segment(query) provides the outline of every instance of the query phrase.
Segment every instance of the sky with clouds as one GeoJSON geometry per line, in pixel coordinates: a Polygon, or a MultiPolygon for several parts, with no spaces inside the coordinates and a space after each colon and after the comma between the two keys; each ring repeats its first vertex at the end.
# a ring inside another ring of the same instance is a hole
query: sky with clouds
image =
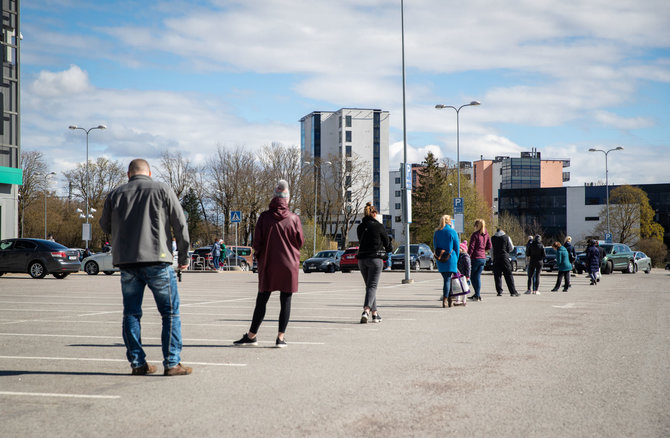
{"type": "MultiPolygon", "coordinates": [[[[313,111],[353,107],[378,108],[391,111],[390,164],[396,170],[402,158],[402,92],[400,0],[206,0],[192,1],[167,0],[37,0],[21,2],[22,149],[43,151],[51,170],[62,172],[85,160],[84,132],[67,130],[72,123],[87,128],[105,123],[107,130],[90,132],[90,159],[103,156],[126,163],[139,155],[154,161],[164,150],[178,151],[198,164],[208,159],[219,146],[257,149],[274,141],[299,146],[299,118],[313,111]]],[[[609,177],[612,184],[669,183],[670,146],[670,3],[666,0],[519,0],[513,2],[433,0],[404,1],[408,158],[419,163],[429,150],[442,158],[456,159],[456,116],[453,110],[435,110],[435,103],[458,106],[477,99],[482,105],[463,108],[460,113],[460,157],[464,161],[518,154],[536,147],[544,158],[571,159],[571,186],[604,180],[605,155],[587,150],[625,147],[609,156],[609,177]]]]}

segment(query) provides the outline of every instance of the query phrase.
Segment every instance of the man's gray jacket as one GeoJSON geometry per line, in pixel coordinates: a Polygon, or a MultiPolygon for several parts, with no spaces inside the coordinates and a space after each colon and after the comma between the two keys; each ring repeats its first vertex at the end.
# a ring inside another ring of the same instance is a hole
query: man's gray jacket
{"type": "Polygon", "coordinates": [[[177,245],[179,265],[188,265],[189,238],[187,224],[181,205],[173,190],[163,183],[157,182],[145,175],[134,175],[127,183],[113,190],[106,198],[100,222],[101,229],[112,236],[113,262],[115,266],[158,262],[173,263],[172,242],[173,232],[177,245]]]}

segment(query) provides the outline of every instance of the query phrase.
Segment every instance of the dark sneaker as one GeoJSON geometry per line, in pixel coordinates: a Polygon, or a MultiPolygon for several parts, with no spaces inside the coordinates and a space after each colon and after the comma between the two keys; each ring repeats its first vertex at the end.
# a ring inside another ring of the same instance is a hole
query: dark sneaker
{"type": "Polygon", "coordinates": [[[480,296],[473,296],[475,295],[468,297],[469,300],[476,301],[482,301],[482,297],[480,296]]]}
{"type": "Polygon", "coordinates": [[[132,375],[143,375],[152,374],[156,372],[157,371],[157,367],[146,363],[140,367],[132,368],[132,375]]]}
{"type": "Polygon", "coordinates": [[[369,318],[370,318],[370,314],[369,313],[364,311],[361,316],[360,322],[361,324],[365,324],[367,323],[369,318]]]}
{"type": "Polygon", "coordinates": [[[276,340],[276,345],[275,343],[276,348],[283,348],[287,347],[287,343],[283,340],[278,338],[276,340]]]}
{"type": "Polygon", "coordinates": [[[502,296],[502,293],[497,293],[497,296],[500,296],[498,297],[502,296]]]}
{"type": "Polygon", "coordinates": [[[192,368],[190,367],[186,367],[179,363],[179,364],[173,367],[164,369],[164,376],[171,376],[188,375],[192,373],[192,368]]]}
{"type": "Polygon", "coordinates": [[[515,292],[510,295],[513,297],[517,297],[520,295],[516,292],[515,292]]]}
{"type": "Polygon", "coordinates": [[[258,344],[257,338],[255,336],[253,339],[249,338],[247,333],[245,333],[242,338],[238,340],[233,342],[234,345],[239,346],[257,346],[258,344]]]}
{"type": "Polygon", "coordinates": [[[372,322],[374,323],[378,323],[382,321],[382,318],[378,312],[377,314],[373,315],[372,316],[372,322]]]}

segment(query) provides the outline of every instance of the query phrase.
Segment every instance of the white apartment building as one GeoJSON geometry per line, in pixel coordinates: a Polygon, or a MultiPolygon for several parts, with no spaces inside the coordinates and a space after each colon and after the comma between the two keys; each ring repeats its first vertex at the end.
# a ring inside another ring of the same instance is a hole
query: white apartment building
{"type": "MultiPolygon", "coordinates": [[[[360,163],[369,168],[367,172],[372,178],[372,188],[369,196],[370,200],[380,213],[387,215],[389,211],[388,161],[389,153],[389,112],[378,109],[344,108],[335,111],[315,111],[301,118],[301,153],[304,158],[321,164],[335,156],[343,165],[345,181],[350,164],[357,156],[360,163]]],[[[357,241],[354,226],[353,234],[348,235],[350,240],[357,241]]],[[[351,193],[343,193],[345,200],[351,193]]],[[[356,181],[351,179],[351,184],[355,187],[356,181]]]]}

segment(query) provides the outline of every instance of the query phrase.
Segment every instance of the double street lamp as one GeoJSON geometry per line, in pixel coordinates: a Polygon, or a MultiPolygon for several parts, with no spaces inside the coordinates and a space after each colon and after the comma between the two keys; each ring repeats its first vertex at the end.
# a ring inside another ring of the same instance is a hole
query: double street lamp
{"type": "Polygon", "coordinates": [[[86,218],[86,231],[85,236],[86,248],[88,248],[89,242],[90,231],[89,220],[90,215],[89,210],[89,135],[90,131],[97,129],[103,130],[107,128],[106,125],[100,125],[87,129],[80,127],[76,125],[70,125],[68,129],[75,130],[83,130],[86,134],[86,168],[85,166],[86,180],[85,194],[86,212],[85,214],[86,218]]]}
{"type": "Polygon", "coordinates": [[[435,105],[435,109],[441,109],[450,108],[456,110],[457,122],[457,164],[458,186],[458,197],[461,198],[461,188],[460,165],[460,136],[459,117],[459,113],[462,108],[468,106],[476,106],[480,105],[480,101],[473,101],[456,108],[455,106],[439,104],[435,105]]]}
{"type": "Polygon", "coordinates": [[[588,152],[600,152],[604,153],[605,157],[606,173],[606,201],[607,205],[606,209],[607,219],[607,233],[610,234],[611,232],[610,228],[609,201],[609,197],[608,174],[608,156],[609,152],[623,150],[623,147],[619,146],[620,147],[613,148],[605,151],[600,149],[590,148],[588,152]]]}
{"type": "Polygon", "coordinates": [[[332,162],[328,161],[325,161],[320,164],[317,164],[315,159],[314,161],[304,161],[304,164],[312,165],[314,169],[314,219],[313,238],[313,257],[316,253],[316,239],[317,217],[317,208],[318,192],[320,180],[320,176],[322,164],[332,165],[332,162]]]}

